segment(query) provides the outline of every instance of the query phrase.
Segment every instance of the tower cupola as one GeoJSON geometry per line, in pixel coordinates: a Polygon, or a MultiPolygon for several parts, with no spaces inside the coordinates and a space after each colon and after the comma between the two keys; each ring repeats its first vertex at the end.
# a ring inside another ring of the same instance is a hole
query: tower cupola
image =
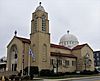
{"type": "Polygon", "coordinates": [[[45,7],[41,6],[41,2],[40,2],[38,7],[37,7],[35,11],[44,11],[45,12],[44,8],[45,7]]]}
{"type": "Polygon", "coordinates": [[[37,5],[35,12],[32,13],[32,17],[31,26],[31,34],[33,34],[39,32],[45,33],[49,33],[49,26],[48,13],[46,12],[45,11],[43,6],[41,6],[41,2],[40,2],[38,7],[37,5]]]}

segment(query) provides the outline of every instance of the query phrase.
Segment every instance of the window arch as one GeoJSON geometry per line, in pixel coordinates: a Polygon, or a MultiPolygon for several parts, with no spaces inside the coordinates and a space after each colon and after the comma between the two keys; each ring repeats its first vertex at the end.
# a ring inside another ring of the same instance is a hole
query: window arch
{"type": "Polygon", "coordinates": [[[33,61],[37,60],[35,59],[36,57],[35,53],[36,55],[36,48],[35,44],[33,44],[32,49],[33,54],[34,54],[32,58],[33,61]]]}
{"type": "Polygon", "coordinates": [[[35,14],[34,19],[34,32],[38,31],[37,30],[37,16],[35,14]]]}
{"type": "Polygon", "coordinates": [[[18,51],[16,43],[15,45],[14,43],[11,47],[10,52],[10,57],[11,69],[12,71],[16,71],[17,70],[17,66],[18,56],[18,51]]]}
{"type": "Polygon", "coordinates": [[[43,56],[42,54],[43,58],[42,60],[45,61],[47,61],[47,45],[45,43],[43,46],[43,56]]]}
{"type": "Polygon", "coordinates": [[[46,18],[44,14],[42,17],[42,31],[46,31],[46,18]]]}

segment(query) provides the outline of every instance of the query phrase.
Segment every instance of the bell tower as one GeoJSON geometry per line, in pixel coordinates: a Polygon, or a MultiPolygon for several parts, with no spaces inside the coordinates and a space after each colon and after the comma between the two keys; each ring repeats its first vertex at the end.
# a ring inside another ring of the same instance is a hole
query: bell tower
{"type": "Polygon", "coordinates": [[[30,39],[31,41],[31,48],[34,54],[35,58],[32,62],[31,60],[31,65],[33,66],[37,66],[39,68],[39,72],[41,69],[49,69],[50,63],[50,40],[49,25],[48,14],[43,7],[42,5],[41,7],[41,2],[40,2],[38,7],[36,9],[34,13],[32,13],[31,29],[30,39]]]}

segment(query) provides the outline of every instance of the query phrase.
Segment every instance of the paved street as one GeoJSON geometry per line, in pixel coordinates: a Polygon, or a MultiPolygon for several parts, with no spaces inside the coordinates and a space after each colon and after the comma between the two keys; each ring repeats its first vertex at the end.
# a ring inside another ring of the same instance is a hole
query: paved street
{"type": "Polygon", "coordinates": [[[95,77],[97,78],[92,78],[84,79],[74,80],[70,80],[73,81],[100,81],[100,77],[95,77]]]}
{"type": "Polygon", "coordinates": [[[60,79],[45,79],[42,81],[100,81],[100,76],[96,76],[94,77],[86,77],[76,78],[72,78],[60,79]]]}

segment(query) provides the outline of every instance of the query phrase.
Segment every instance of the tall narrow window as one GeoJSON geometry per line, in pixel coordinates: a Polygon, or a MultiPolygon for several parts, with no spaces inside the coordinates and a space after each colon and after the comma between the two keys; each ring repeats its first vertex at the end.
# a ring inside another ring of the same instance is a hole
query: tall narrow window
{"type": "Polygon", "coordinates": [[[60,65],[62,65],[62,60],[60,58],[58,61],[59,66],[60,65]]]}
{"type": "Polygon", "coordinates": [[[46,31],[46,18],[43,14],[42,19],[42,31],[46,31]]]}
{"type": "Polygon", "coordinates": [[[15,54],[15,59],[17,59],[17,54],[15,54]]]}
{"type": "Polygon", "coordinates": [[[18,53],[17,46],[15,44],[11,46],[10,51],[11,57],[9,58],[10,62],[10,66],[12,70],[12,71],[16,71],[17,70],[17,66],[18,60],[17,61],[18,57],[18,53]]]}
{"type": "Polygon", "coordinates": [[[46,61],[47,59],[47,47],[45,43],[43,46],[43,60],[41,61],[46,61]]]}
{"type": "Polygon", "coordinates": [[[17,64],[12,64],[12,71],[16,71],[17,69],[17,64]]]}
{"type": "Polygon", "coordinates": [[[34,32],[38,31],[37,30],[37,19],[38,18],[34,17],[34,32]]]}
{"type": "Polygon", "coordinates": [[[36,59],[36,48],[34,43],[33,46],[33,50],[32,48],[33,52],[32,50],[33,54],[32,61],[35,61],[36,59]]]}
{"type": "Polygon", "coordinates": [[[53,65],[53,59],[50,59],[50,65],[53,65]]]}
{"type": "Polygon", "coordinates": [[[65,66],[69,66],[69,60],[65,60],[65,66]]]}
{"type": "Polygon", "coordinates": [[[72,61],[72,66],[76,66],[76,61],[72,61]]]}

